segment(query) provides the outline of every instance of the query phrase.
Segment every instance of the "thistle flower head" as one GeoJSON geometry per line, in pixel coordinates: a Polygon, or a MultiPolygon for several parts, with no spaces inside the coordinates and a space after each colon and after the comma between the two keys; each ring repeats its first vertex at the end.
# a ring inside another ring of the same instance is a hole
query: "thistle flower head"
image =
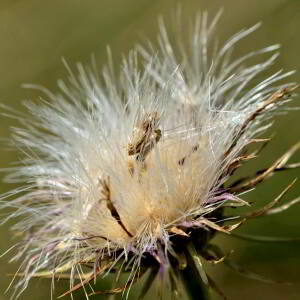
{"type": "MultiPolygon", "coordinates": [[[[208,25],[206,13],[195,21],[187,41],[181,41],[179,36],[171,44],[164,24],[160,26],[159,49],[137,47],[123,63],[119,78],[115,78],[111,68],[104,68],[101,79],[79,64],[77,76],[70,70],[68,83],[59,81],[60,93],[54,94],[42,88],[49,100],[41,104],[25,103],[32,116],[23,119],[23,128],[15,129],[13,138],[24,150],[26,156],[22,162],[6,179],[24,183],[23,187],[2,196],[14,198],[1,205],[17,208],[4,221],[13,217],[24,216],[12,229],[24,233],[24,239],[14,260],[23,258],[21,278],[16,287],[18,294],[26,288],[31,277],[57,277],[68,274],[71,284],[70,293],[100,275],[115,271],[130,270],[129,279],[124,289],[130,287],[134,280],[148,270],[170,276],[172,283],[187,260],[194,262],[197,255],[209,258],[209,241],[217,230],[228,234],[239,225],[244,218],[266,213],[278,200],[269,207],[244,217],[238,216],[235,224],[225,225],[224,207],[250,205],[238,196],[240,192],[247,191],[286,164],[289,157],[299,148],[299,143],[260,176],[229,186],[227,181],[236,169],[256,155],[246,152],[248,144],[267,141],[256,137],[270,126],[271,119],[282,104],[289,100],[293,88],[291,84],[281,85],[275,84],[292,73],[279,72],[253,86],[252,80],[272,64],[278,55],[271,53],[269,59],[261,63],[245,67],[241,65],[251,57],[276,50],[276,45],[252,52],[236,59],[230,59],[231,51],[237,42],[255,30],[257,26],[240,32],[228,40],[222,48],[213,47],[213,34],[219,15],[208,25]],[[92,271],[86,271],[85,266],[93,266],[92,271]],[[75,285],[77,277],[81,279],[79,285],[75,285]]],[[[205,273],[200,271],[201,280],[205,283],[209,281],[205,273]]],[[[214,252],[216,260],[221,258],[214,252]]]]}

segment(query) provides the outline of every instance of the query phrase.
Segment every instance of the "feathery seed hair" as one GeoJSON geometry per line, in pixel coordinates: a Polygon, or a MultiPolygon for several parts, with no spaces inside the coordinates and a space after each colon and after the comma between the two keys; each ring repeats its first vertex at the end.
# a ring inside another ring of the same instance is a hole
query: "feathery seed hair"
{"type": "Polygon", "coordinates": [[[257,137],[268,128],[274,115],[284,110],[283,104],[290,100],[295,85],[277,83],[293,73],[278,72],[253,86],[252,81],[276,61],[278,44],[254,51],[236,59],[231,59],[231,52],[237,42],[257,29],[258,24],[231,37],[219,50],[213,43],[213,35],[220,13],[209,24],[206,12],[196,18],[186,43],[180,34],[181,24],[177,27],[179,34],[171,43],[164,24],[160,20],[159,51],[153,46],[146,47],[138,46],[123,63],[119,78],[114,77],[112,67],[105,67],[100,82],[95,73],[78,65],[78,76],[69,69],[69,82],[59,81],[60,93],[55,94],[39,86],[49,100],[38,104],[26,102],[30,117],[20,117],[23,128],[14,129],[13,141],[22,147],[26,156],[19,166],[12,169],[6,181],[23,183],[22,187],[2,195],[1,206],[16,208],[1,223],[19,216],[23,217],[12,229],[24,235],[23,241],[17,244],[19,250],[13,261],[23,259],[17,274],[20,279],[15,285],[14,297],[20,295],[32,277],[70,278],[70,290],[63,295],[69,294],[82,287],[87,297],[99,293],[118,293],[130,288],[135,281],[149,271],[149,279],[142,291],[142,299],[157,274],[162,278],[169,277],[173,294],[180,293],[180,279],[187,284],[181,273],[190,266],[197,270],[201,282],[210,285],[220,293],[213,281],[204,271],[200,261],[201,257],[215,263],[229,260],[210,240],[216,232],[229,233],[249,218],[279,212],[298,202],[299,198],[284,206],[274,207],[292,184],[272,202],[263,208],[243,216],[225,217],[224,208],[251,205],[240,198],[242,192],[248,191],[279,169],[297,167],[299,164],[287,165],[288,159],[300,146],[299,142],[269,168],[258,173],[252,178],[247,178],[230,185],[226,184],[233,172],[258,153],[247,153],[247,145],[268,142],[257,137]],[[106,291],[89,291],[89,285],[96,277],[109,273],[129,272],[126,286],[106,291]],[[251,57],[271,52],[269,59],[261,63],[245,67],[243,63],[251,57]]]}

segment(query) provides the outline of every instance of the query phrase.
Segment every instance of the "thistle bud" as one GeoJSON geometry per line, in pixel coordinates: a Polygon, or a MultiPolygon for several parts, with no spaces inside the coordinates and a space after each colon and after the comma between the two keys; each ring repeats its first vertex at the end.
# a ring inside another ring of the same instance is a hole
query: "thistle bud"
{"type": "Polygon", "coordinates": [[[15,259],[22,259],[14,294],[18,296],[26,287],[32,277],[69,277],[71,287],[64,295],[70,294],[81,288],[85,288],[87,296],[99,293],[116,293],[129,290],[133,283],[146,274],[150,274],[141,294],[142,298],[155,278],[166,281],[174,294],[180,293],[180,281],[188,286],[188,269],[192,269],[199,285],[216,286],[203,268],[202,259],[215,263],[228,262],[227,256],[210,241],[216,233],[220,232],[228,235],[248,219],[281,211],[298,202],[299,198],[284,206],[274,207],[292,185],[288,186],[275,200],[260,209],[244,215],[227,216],[225,207],[251,206],[240,196],[279,170],[291,168],[287,161],[300,146],[299,142],[272,165],[253,176],[229,184],[232,174],[246,162],[256,157],[257,153],[249,153],[249,145],[268,142],[257,137],[268,128],[275,114],[285,109],[283,105],[292,98],[295,85],[277,83],[292,73],[278,72],[253,86],[252,80],[265,71],[276,60],[278,45],[267,47],[234,59],[230,58],[230,52],[237,42],[257,29],[256,25],[233,36],[217,51],[212,52],[213,36],[219,14],[208,24],[206,13],[197,18],[185,44],[180,43],[180,35],[171,43],[164,25],[160,21],[159,50],[138,46],[123,63],[118,80],[113,81],[108,68],[104,68],[102,81],[98,81],[93,73],[80,66],[78,77],[70,73],[69,83],[61,84],[61,94],[46,92],[49,101],[42,104],[26,103],[29,115],[23,119],[23,128],[14,130],[14,143],[25,149],[26,156],[20,166],[12,170],[8,178],[24,185],[2,196],[1,206],[17,208],[7,219],[21,217],[13,228],[24,235],[15,259]],[[119,274],[123,272],[129,273],[126,286],[106,291],[88,291],[90,282],[108,273],[119,274]],[[270,55],[269,59],[261,63],[245,67],[241,65],[250,58],[266,53],[270,55]]]}

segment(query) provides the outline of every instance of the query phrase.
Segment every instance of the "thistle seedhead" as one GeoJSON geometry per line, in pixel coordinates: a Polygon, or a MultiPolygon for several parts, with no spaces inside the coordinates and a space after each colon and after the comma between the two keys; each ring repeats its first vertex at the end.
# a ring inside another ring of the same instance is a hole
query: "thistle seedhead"
{"type": "MultiPolygon", "coordinates": [[[[123,63],[119,79],[113,79],[109,68],[104,68],[101,82],[95,74],[79,65],[77,76],[70,71],[69,83],[58,82],[62,93],[55,94],[45,90],[48,101],[42,104],[26,103],[31,116],[23,119],[25,128],[14,130],[14,142],[23,147],[26,156],[19,167],[13,169],[7,180],[24,183],[23,187],[3,195],[2,199],[13,198],[2,202],[1,206],[17,208],[3,221],[20,216],[24,217],[12,229],[24,234],[23,242],[18,243],[19,251],[13,260],[22,259],[20,279],[15,286],[17,296],[25,289],[31,277],[70,277],[71,288],[64,295],[72,293],[103,274],[129,272],[126,286],[106,291],[86,292],[86,296],[99,293],[118,293],[130,288],[132,283],[149,271],[150,275],[141,297],[145,294],[155,277],[164,278],[168,277],[174,294],[179,292],[179,278],[187,284],[185,272],[189,268],[195,269],[201,282],[216,287],[202,268],[200,257],[215,263],[227,261],[227,257],[210,242],[216,232],[229,234],[248,218],[278,212],[287,208],[289,204],[273,209],[289,187],[271,203],[259,210],[243,216],[235,216],[233,224],[225,225],[230,219],[224,213],[224,208],[251,205],[239,197],[239,193],[247,191],[282,168],[298,167],[286,164],[289,158],[300,146],[299,142],[270,167],[254,176],[229,185],[227,183],[233,173],[247,161],[255,157],[256,153],[247,153],[248,144],[268,142],[256,137],[266,130],[276,112],[284,109],[282,105],[291,99],[295,84],[275,85],[279,81],[292,74],[279,72],[252,86],[252,80],[276,61],[277,54],[273,54],[266,62],[246,67],[241,66],[247,59],[261,54],[274,52],[279,46],[272,46],[249,53],[235,60],[230,59],[230,53],[237,42],[255,30],[257,26],[241,31],[226,42],[222,48],[212,51],[213,34],[219,15],[208,25],[207,14],[197,17],[186,43],[176,36],[177,44],[170,43],[164,24],[160,24],[159,51],[138,46],[123,63]]],[[[299,198],[290,203],[295,204],[299,198]]]]}

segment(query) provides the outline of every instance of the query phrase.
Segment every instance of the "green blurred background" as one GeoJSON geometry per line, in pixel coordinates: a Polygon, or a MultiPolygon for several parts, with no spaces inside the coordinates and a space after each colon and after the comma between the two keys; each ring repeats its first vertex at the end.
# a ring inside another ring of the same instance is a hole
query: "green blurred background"
{"type": "MultiPolygon", "coordinates": [[[[300,40],[299,36],[300,22],[300,0],[209,0],[181,1],[161,0],[54,0],[50,1],[32,0],[0,0],[0,102],[23,111],[21,102],[26,99],[38,99],[40,92],[21,88],[21,83],[33,83],[43,85],[55,91],[57,78],[67,78],[67,72],[62,63],[63,56],[72,67],[77,62],[90,63],[91,54],[95,55],[99,68],[106,62],[106,45],[110,45],[117,66],[122,55],[127,53],[137,42],[143,41],[145,36],[154,42],[157,34],[157,16],[164,15],[168,24],[171,14],[180,2],[187,17],[192,16],[195,11],[208,10],[210,17],[214,16],[221,6],[225,9],[217,30],[217,37],[222,41],[241,29],[263,20],[263,26],[255,33],[240,43],[234,54],[238,56],[259,48],[275,43],[282,44],[281,55],[271,72],[283,68],[287,70],[300,70],[300,40]]],[[[293,300],[300,299],[300,244],[251,243],[220,236],[214,241],[227,250],[234,249],[233,259],[244,266],[270,278],[292,282],[292,285],[266,284],[241,277],[223,266],[208,267],[212,276],[227,296],[231,300],[244,299],[284,299],[293,300]]],[[[291,145],[300,139],[300,111],[293,111],[288,115],[278,117],[270,133],[275,132],[275,137],[259,158],[246,167],[244,172],[253,172],[258,168],[266,167],[279,156],[291,145]]],[[[279,215],[252,221],[239,230],[243,232],[263,235],[300,237],[300,204],[279,215]]],[[[246,197],[261,205],[274,198],[294,177],[299,176],[299,171],[295,170],[286,173],[280,173],[246,197]]],[[[32,280],[28,289],[22,294],[21,299],[50,299],[50,280],[32,280]]],[[[10,254],[0,259],[2,275],[0,282],[0,300],[9,299],[10,294],[3,294],[11,279],[5,275],[17,271],[18,264],[7,264],[10,254]]],[[[19,158],[19,153],[6,150],[6,143],[2,141],[0,151],[0,165],[3,169],[19,158]]],[[[0,227],[1,236],[0,247],[2,252],[13,244],[12,233],[7,229],[11,224],[0,227]]],[[[13,120],[0,116],[0,138],[9,138],[9,127],[18,124],[13,120]]],[[[287,199],[292,199],[300,194],[300,182],[288,195],[287,199]]],[[[56,295],[67,289],[67,283],[62,281],[56,285],[56,295]]],[[[1,183],[0,188],[1,194],[15,186],[1,183]]],[[[139,286],[132,289],[129,299],[136,299],[139,286]]],[[[109,277],[99,284],[99,288],[110,287],[109,277]]],[[[83,293],[76,293],[74,299],[84,299],[83,293]]],[[[156,299],[156,292],[148,295],[147,299],[156,299]]],[[[299,74],[293,76],[293,81],[300,81],[299,74]]],[[[300,152],[292,160],[300,161],[300,152]]],[[[216,295],[212,294],[212,299],[219,299],[216,295]]],[[[299,105],[299,99],[292,106],[299,105]]]]}

